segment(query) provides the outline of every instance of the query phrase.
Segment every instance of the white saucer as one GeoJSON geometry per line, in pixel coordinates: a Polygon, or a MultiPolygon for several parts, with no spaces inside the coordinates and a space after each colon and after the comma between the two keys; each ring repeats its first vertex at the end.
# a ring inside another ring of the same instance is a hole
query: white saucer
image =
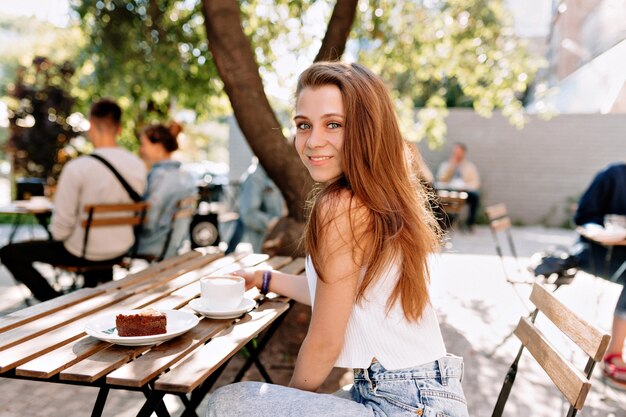
{"type": "Polygon", "coordinates": [[[91,336],[106,342],[127,346],[135,346],[150,345],[165,341],[182,334],[186,332],[198,324],[199,320],[197,316],[189,312],[174,310],[159,310],[167,315],[166,333],[157,335],[125,337],[119,336],[115,327],[115,318],[117,314],[136,314],[139,310],[122,310],[109,313],[105,313],[96,317],[88,322],[85,327],[85,332],[91,336]]]}
{"type": "Polygon", "coordinates": [[[589,223],[582,226],[586,233],[588,237],[601,243],[607,243],[607,244],[620,242],[626,239],[626,229],[617,228],[611,229],[607,229],[600,225],[589,223]]]}
{"type": "Polygon", "coordinates": [[[208,307],[201,298],[197,298],[190,301],[188,306],[198,313],[210,318],[221,319],[227,319],[240,317],[243,314],[253,309],[256,305],[256,301],[248,298],[244,297],[239,306],[231,310],[215,310],[208,307]]]}

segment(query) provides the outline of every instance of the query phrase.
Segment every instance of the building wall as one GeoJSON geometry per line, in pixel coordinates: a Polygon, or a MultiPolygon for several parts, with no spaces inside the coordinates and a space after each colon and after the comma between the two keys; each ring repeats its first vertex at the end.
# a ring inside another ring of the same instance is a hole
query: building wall
{"type": "Polygon", "coordinates": [[[509,125],[505,118],[498,114],[489,119],[482,118],[470,110],[452,109],[447,120],[447,135],[446,144],[441,150],[431,151],[423,142],[418,145],[429,168],[435,173],[440,162],[448,158],[450,146],[455,142],[464,142],[468,147],[467,157],[477,165],[482,178],[482,207],[501,202],[507,204],[512,220],[526,224],[542,224],[559,227],[568,221],[572,203],[576,202],[589,184],[597,171],[613,162],[626,161],[626,115],[610,114],[560,115],[546,122],[531,115],[524,129],[519,130],[509,125]]]}
{"type": "Polygon", "coordinates": [[[553,19],[552,33],[549,40],[551,52],[549,58],[551,66],[550,73],[555,78],[550,80],[555,83],[563,79],[585,63],[606,51],[626,37],[626,3],[622,0],[562,0],[559,4],[563,6],[563,11],[556,14],[556,20],[553,19]]]}

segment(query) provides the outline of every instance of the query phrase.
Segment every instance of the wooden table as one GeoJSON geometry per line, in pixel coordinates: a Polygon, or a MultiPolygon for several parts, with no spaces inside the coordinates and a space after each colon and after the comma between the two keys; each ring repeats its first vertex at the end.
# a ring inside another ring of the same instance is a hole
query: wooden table
{"type": "MultiPolygon", "coordinates": [[[[94,288],[85,288],[52,300],[0,317],[0,377],[96,387],[100,388],[91,416],[101,416],[110,389],[134,390],[143,392],[146,400],[137,416],[149,416],[155,411],[159,417],[169,415],[163,400],[164,394],[178,395],[185,407],[184,416],[196,416],[195,410],[235,353],[245,346],[250,356],[235,379],[240,380],[248,368],[255,364],[267,381],[271,380],[258,357],[294,301],[273,294],[261,299],[255,309],[239,318],[216,320],[202,317],[197,326],[182,335],[157,345],[132,347],[113,345],[85,335],[84,325],[96,315],[121,309],[152,307],[158,309],[181,309],[193,312],[186,304],[200,295],[199,277],[208,274],[225,274],[244,267],[269,267],[298,275],[304,271],[304,260],[255,254],[230,256],[205,250],[192,252],[157,263],[144,270],[117,281],[113,281],[94,288]],[[251,341],[260,334],[256,342],[251,341]]],[[[247,296],[259,299],[258,290],[248,290],[247,296]]]]}
{"type": "Polygon", "coordinates": [[[47,222],[51,215],[53,210],[52,204],[42,205],[30,204],[28,200],[16,200],[7,205],[0,206],[0,214],[6,214],[13,215],[14,219],[9,237],[8,243],[12,243],[16,233],[25,216],[34,216],[47,233],[50,239],[51,235],[47,226],[47,222]]]}
{"type": "Polygon", "coordinates": [[[454,190],[442,189],[437,189],[437,196],[442,210],[445,216],[444,223],[444,227],[447,229],[455,225],[459,220],[460,214],[467,201],[468,196],[467,192],[454,190]]]}
{"type": "MultiPolygon", "coordinates": [[[[614,242],[609,242],[598,240],[596,235],[583,227],[581,225],[575,229],[580,235],[588,240],[605,247],[607,251],[605,259],[606,271],[607,277],[613,253],[613,248],[616,246],[626,246],[626,239],[620,241],[614,242]]],[[[621,275],[626,271],[626,259],[609,279],[615,283],[621,275]]]]}

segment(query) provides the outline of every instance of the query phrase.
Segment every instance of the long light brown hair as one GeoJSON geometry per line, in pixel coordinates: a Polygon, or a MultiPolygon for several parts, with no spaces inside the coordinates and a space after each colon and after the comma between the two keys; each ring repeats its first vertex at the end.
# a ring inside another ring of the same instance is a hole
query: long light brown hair
{"type": "Polygon", "coordinates": [[[344,139],[342,150],[343,175],[337,180],[324,186],[316,195],[311,205],[304,237],[305,248],[322,280],[325,260],[320,253],[320,245],[328,225],[328,202],[337,201],[345,190],[349,190],[357,208],[365,206],[367,215],[350,215],[351,226],[360,255],[354,257],[366,272],[357,290],[356,303],[364,298],[367,289],[395,262],[401,262],[399,279],[387,303],[388,310],[399,299],[406,319],[413,321],[418,320],[429,300],[428,289],[429,274],[426,257],[437,249],[439,233],[422,185],[411,172],[407,149],[400,132],[393,104],[386,87],[382,81],[365,67],[355,63],[321,62],[312,65],[300,75],[296,91],[296,100],[304,88],[316,88],[327,85],[336,85],[341,92],[345,114],[344,139]],[[364,239],[354,235],[356,229],[364,234],[364,239]]]}

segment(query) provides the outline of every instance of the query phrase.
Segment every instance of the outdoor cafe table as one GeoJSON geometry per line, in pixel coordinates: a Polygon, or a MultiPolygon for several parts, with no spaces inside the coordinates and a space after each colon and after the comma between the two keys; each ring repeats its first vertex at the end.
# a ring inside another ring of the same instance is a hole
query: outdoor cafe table
{"type": "Polygon", "coordinates": [[[31,380],[53,383],[99,387],[91,416],[101,416],[110,389],[142,391],[147,398],[137,416],[150,416],[154,411],[160,417],[169,415],[163,399],[165,394],[177,395],[184,404],[184,416],[196,416],[195,410],[232,357],[244,347],[250,355],[234,380],[241,380],[246,370],[255,364],[266,381],[270,379],[258,356],[294,302],[273,293],[262,299],[256,289],[249,290],[245,295],[258,300],[257,307],[236,319],[211,319],[202,317],[197,325],[182,335],[156,345],[131,347],[111,344],[85,334],[85,324],[97,315],[123,310],[150,307],[157,309],[180,309],[192,312],[187,303],[200,295],[199,277],[209,274],[226,274],[244,267],[271,268],[298,275],[304,271],[304,262],[302,258],[275,257],[259,254],[228,256],[203,249],[168,259],[123,279],[106,283],[94,288],[85,288],[37,305],[0,317],[0,377],[31,380]]]}
{"type": "Polygon", "coordinates": [[[51,238],[47,223],[53,211],[53,207],[51,203],[45,204],[36,204],[28,200],[15,200],[8,204],[0,206],[0,214],[6,214],[13,215],[13,219],[11,231],[9,237],[9,243],[13,242],[16,233],[19,227],[22,223],[25,217],[34,216],[47,233],[49,238],[51,238]]]}
{"type": "MultiPolygon", "coordinates": [[[[615,246],[626,246],[626,239],[615,241],[607,241],[600,238],[598,234],[585,228],[585,227],[580,226],[575,229],[583,237],[600,245],[604,246],[607,250],[605,261],[607,276],[613,254],[613,250],[615,246]]],[[[609,279],[615,283],[619,277],[626,271],[626,259],[609,279]]]]}

